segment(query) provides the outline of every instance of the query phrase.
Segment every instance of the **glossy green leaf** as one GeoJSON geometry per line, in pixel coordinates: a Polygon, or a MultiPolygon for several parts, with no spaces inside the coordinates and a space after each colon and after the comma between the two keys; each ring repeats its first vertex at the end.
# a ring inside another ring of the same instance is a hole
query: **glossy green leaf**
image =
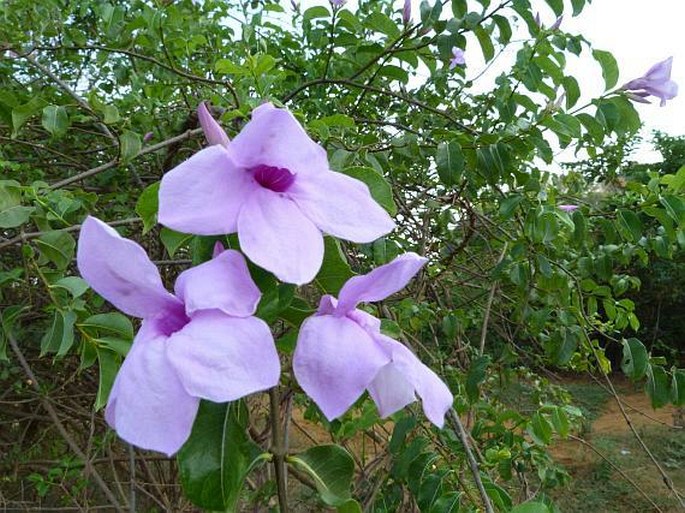
{"type": "Polygon", "coordinates": [[[115,312],[92,315],[82,322],[79,323],[79,327],[95,335],[108,336],[113,336],[127,340],[132,340],[134,335],[133,325],[129,319],[121,313],[115,312]]]}
{"type": "Polygon", "coordinates": [[[649,361],[647,350],[640,340],[633,338],[623,339],[623,355],[621,365],[622,371],[630,378],[634,380],[640,379],[645,375],[649,361]]]}
{"type": "Polygon", "coordinates": [[[87,282],[81,278],[76,276],[69,276],[60,279],[54,283],[50,285],[53,288],[61,288],[67,290],[71,294],[73,298],[77,298],[84,294],[88,290],[89,286],[87,282]]]}
{"type": "Polygon", "coordinates": [[[323,502],[331,506],[340,506],[348,502],[351,497],[350,491],[354,470],[354,461],[345,449],[337,445],[319,445],[293,456],[286,457],[287,462],[307,474],[315,484],[323,502]]]}
{"type": "Polygon", "coordinates": [[[265,460],[267,456],[262,451],[247,435],[248,419],[248,411],[243,401],[220,404],[202,400],[190,437],[177,455],[182,485],[186,496],[196,505],[202,508],[227,512],[237,511],[240,495],[245,479],[251,470],[265,460]]]}
{"type": "Polygon", "coordinates": [[[647,376],[646,391],[651,400],[652,407],[656,409],[664,406],[671,401],[671,385],[668,374],[661,366],[649,365],[647,371],[647,376]]]}
{"type": "Polygon", "coordinates": [[[60,137],[66,133],[69,121],[65,107],[54,105],[50,105],[43,108],[42,122],[42,126],[51,134],[56,137],[60,137]]]}
{"type": "Polygon", "coordinates": [[[321,268],[314,281],[321,289],[323,292],[337,296],[340,289],[347,280],[353,276],[353,273],[342,250],[338,241],[332,237],[324,237],[324,258],[321,268]]]}
{"type": "Polygon", "coordinates": [[[189,242],[194,235],[177,232],[166,227],[162,227],[160,231],[160,239],[170,257],[173,258],[178,250],[189,242]]]}
{"type": "Polygon", "coordinates": [[[65,269],[71,262],[74,257],[74,253],[76,244],[74,239],[69,232],[62,231],[53,231],[46,233],[36,240],[36,245],[45,258],[56,265],[58,269],[65,269]]]}
{"type": "Polygon", "coordinates": [[[96,411],[104,407],[107,403],[108,398],[120,365],[120,357],[115,353],[103,348],[96,348],[99,370],[99,380],[98,389],[95,401],[94,407],[96,411]]]}
{"type": "Polygon", "coordinates": [[[643,233],[643,226],[638,216],[633,211],[622,209],[617,212],[617,220],[619,224],[619,230],[624,237],[631,242],[635,242],[639,241],[643,233]]]}
{"type": "Polygon", "coordinates": [[[479,386],[485,379],[487,374],[486,373],[491,360],[489,356],[485,355],[486,356],[481,356],[473,360],[466,377],[465,389],[470,402],[474,402],[478,400],[479,396],[479,386]]]}
{"type": "Polygon", "coordinates": [[[602,75],[605,82],[605,87],[607,90],[615,86],[618,80],[619,72],[617,63],[613,55],[609,51],[593,50],[592,54],[595,60],[600,64],[602,71],[602,75]]]}
{"type": "Polygon", "coordinates": [[[465,167],[465,162],[461,147],[457,142],[447,142],[438,144],[436,156],[436,165],[439,177],[443,184],[447,186],[453,186],[459,183],[465,167]]]}
{"type": "Polygon", "coordinates": [[[135,158],[140,153],[142,146],[142,141],[138,133],[127,130],[122,133],[120,137],[120,160],[123,164],[129,162],[135,158]]]}
{"type": "Polygon", "coordinates": [[[157,219],[158,205],[159,203],[158,198],[160,182],[156,182],[146,187],[140,195],[136,204],[135,211],[139,215],[143,222],[143,234],[147,233],[156,223],[157,219]]]}
{"type": "Polygon", "coordinates": [[[21,205],[22,198],[21,193],[21,187],[19,183],[13,180],[0,180],[0,228],[15,228],[27,222],[30,215],[35,211],[34,207],[24,206],[21,205]]]}
{"type": "Polygon", "coordinates": [[[394,201],[392,189],[390,185],[382,175],[373,168],[367,167],[356,166],[343,169],[343,173],[364,182],[367,186],[373,198],[377,202],[391,215],[397,214],[397,208],[394,201]]]}

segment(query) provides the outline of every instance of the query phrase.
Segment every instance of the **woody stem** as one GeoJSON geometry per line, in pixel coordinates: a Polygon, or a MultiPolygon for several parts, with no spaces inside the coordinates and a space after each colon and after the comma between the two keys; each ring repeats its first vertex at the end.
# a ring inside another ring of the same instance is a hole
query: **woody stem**
{"type": "Polygon", "coordinates": [[[284,438],[282,431],[279,412],[280,408],[279,396],[277,387],[269,389],[270,405],[270,415],[272,435],[272,445],[271,450],[273,454],[273,458],[277,488],[278,497],[281,513],[289,513],[287,501],[287,469],[285,463],[285,455],[284,438]]]}

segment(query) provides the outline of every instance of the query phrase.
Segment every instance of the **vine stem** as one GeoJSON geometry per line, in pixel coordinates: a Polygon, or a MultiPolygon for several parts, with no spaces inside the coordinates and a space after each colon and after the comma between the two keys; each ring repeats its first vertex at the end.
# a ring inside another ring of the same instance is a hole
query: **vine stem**
{"type": "Polygon", "coordinates": [[[480,473],[480,469],[471,449],[467,433],[458,415],[453,408],[448,413],[448,418],[454,430],[461,442],[465,452],[469,466],[485,508],[486,513],[495,513],[493,506],[483,484],[480,473]]]}
{"type": "Polygon", "coordinates": [[[284,445],[284,438],[281,427],[279,411],[280,402],[277,387],[269,389],[270,407],[270,416],[272,436],[272,445],[271,450],[274,456],[273,460],[277,485],[277,490],[280,509],[280,513],[289,513],[287,498],[287,471],[285,461],[286,448],[284,445]]]}

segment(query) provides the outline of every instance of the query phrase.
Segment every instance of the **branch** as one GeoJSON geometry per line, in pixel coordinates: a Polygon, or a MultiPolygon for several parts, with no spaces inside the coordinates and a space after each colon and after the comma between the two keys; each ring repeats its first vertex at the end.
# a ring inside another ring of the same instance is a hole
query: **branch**
{"type": "Polygon", "coordinates": [[[85,470],[88,475],[92,476],[97,485],[107,498],[117,513],[125,513],[110,489],[97,471],[70,435],[60,420],[56,412],[48,400],[42,394],[38,380],[29,365],[12,334],[6,333],[8,339],[11,347],[18,359],[20,364],[30,381],[32,387],[36,392],[40,398],[41,403],[49,415],[60,434],[67,444],[73,453],[83,461],[85,470]]]}
{"type": "Polygon", "coordinates": [[[470,469],[475,481],[484,506],[487,513],[496,513],[485,489],[482,481],[478,464],[471,450],[468,438],[468,435],[456,411],[452,408],[448,413],[448,418],[450,421],[455,432],[459,438],[465,451],[465,452],[470,469]]]}
{"type": "Polygon", "coordinates": [[[602,453],[593,445],[582,438],[573,435],[569,435],[569,439],[579,442],[589,448],[606,462],[616,471],[652,505],[656,511],[663,513],[663,511],[640,487],[626,474],[606,456],[602,453]]]}
{"type": "MultiPolygon", "coordinates": [[[[50,185],[50,189],[57,189],[95,175],[106,170],[113,168],[120,164],[119,158],[60,181],[50,185]]],[[[202,128],[189,130],[184,133],[143,149],[138,153],[137,157],[150,153],[187,139],[202,133],[202,128]]]]}
{"type": "MultiPolygon", "coordinates": [[[[45,235],[49,231],[41,231],[35,232],[23,233],[9,240],[0,243],[0,249],[9,246],[45,235]]],[[[142,222],[142,219],[138,218],[125,218],[127,219],[118,220],[106,223],[112,226],[118,226],[142,222]]],[[[80,231],[82,224],[76,224],[60,230],[50,230],[53,231],[60,231],[69,232],[80,231]]]]}
{"type": "Polygon", "coordinates": [[[274,465],[277,484],[278,497],[280,509],[280,513],[289,513],[287,498],[287,472],[285,462],[285,454],[284,439],[281,432],[281,428],[279,410],[279,400],[277,387],[269,388],[270,408],[270,418],[272,433],[272,452],[274,456],[274,465]]]}

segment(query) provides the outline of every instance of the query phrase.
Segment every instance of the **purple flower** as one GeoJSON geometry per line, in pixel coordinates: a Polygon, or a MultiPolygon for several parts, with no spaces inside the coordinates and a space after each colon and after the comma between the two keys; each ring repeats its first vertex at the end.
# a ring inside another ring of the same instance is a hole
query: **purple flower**
{"type": "Polygon", "coordinates": [[[563,211],[569,213],[574,211],[578,209],[579,207],[578,205],[572,204],[560,204],[556,207],[563,211]]]}
{"type": "Polygon", "coordinates": [[[210,261],[180,273],[176,281],[173,294],[166,292],[157,269],[138,244],[122,237],[112,228],[95,218],[89,216],[81,227],[77,257],[79,272],[93,289],[126,314],[143,319],[141,327],[112,387],[105,414],[108,424],[125,440],[142,448],[173,454],[181,447],[190,434],[201,397],[216,402],[233,401],[246,395],[275,386],[279,380],[280,364],[272,336],[266,323],[253,316],[261,294],[251,279],[244,258],[236,250],[223,251],[210,261]]]}
{"type": "Polygon", "coordinates": [[[154,133],[152,132],[148,132],[144,135],[143,140],[143,142],[148,142],[154,138],[154,133]]]}
{"type": "Polygon", "coordinates": [[[543,28],[544,28],[541,22],[540,13],[538,12],[536,12],[534,19],[534,21],[538,28],[542,29],[543,28]]]}
{"type": "Polygon", "coordinates": [[[270,271],[283,281],[298,284],[307,283],[315,277],[322,263],[324,247],[322,232],[357,243],[368,243],[389,232],[395,227],[392,219],[372,198],[366,185],[355,179],[330,170],[325,150],[310,139],[290,112],[267,103],[254,110],[252,119],[230,143],[213,145],[202,150],[166,174],[162,179],[159,195],[159,223],[178,231],[203,235],[213,235],[237,232],[243,253],[256,264],[270,271]]]}
{"type": "Polygon", "coordinates": [[[550,28],[550,30],[558,30],[563,20],[563,15],[561,16],[559,16],[550,28]]]}
{"type": "Polygon", "coordinates": [[[227,147],[230,142],[230,140],[226,133],[212,116],[207,107],[205,102],[201,102],[198,107],[197,112],[199,121],[209,145],[221,145],[227,147]]]}
{"type": "Polygon", "coordinates": [[[457,47],[453,47],[452,52],[453,56],[450,61],[449,68],[450,70],[454,69],[457,65],[461,65],[465,64],[465,59],[463,50],[457,47]]]}
{"type": "Polygon", "coordinates": [[[303,389],[321,409],[329,420],[340,417],[367,389],[383,417],[390,415],[416,400],[416,395],[422,398],[424,411],[429,420],[439,427],[443,427],[445,414],[452,404],[453,398],[447,386],[404,345],[382,334],[380,330],[380,319],[356,308],[360,302],[379,301],[402,289],[424,264],[426,259],[409,252],[365,275],[351,278],[341,289],[338,300],[328,294],[322,298],[317,313],[302,324],[293,360],[293,367],[296,378],[303,389]]]}
{"type": "Polygon", "coordinates": [[[347,0],[330,0],[331,5],[335,8],[340,8],[345,4],[347,0]]]}
{"type": "Polygon", "coordinates": [[[402,14],[403,23],[406,25],[410,23],[411,19],[412,9],[411,0],[404,0],[404,2],[402,14]]]}
{"type": "Polygon", "coordinates": [[[676,83],[670,79],[673,56],[669,58],[654,65],[641,77],[630,81],[622,86],[621,89],[628,92],[628,97],[636,101],[646,103],[650,103],[644,99],[648,96],[654,96],[661,99],[660,105],[664,106],[667,100],[672,99],[678,94],[678,87],[676,83]]]}

